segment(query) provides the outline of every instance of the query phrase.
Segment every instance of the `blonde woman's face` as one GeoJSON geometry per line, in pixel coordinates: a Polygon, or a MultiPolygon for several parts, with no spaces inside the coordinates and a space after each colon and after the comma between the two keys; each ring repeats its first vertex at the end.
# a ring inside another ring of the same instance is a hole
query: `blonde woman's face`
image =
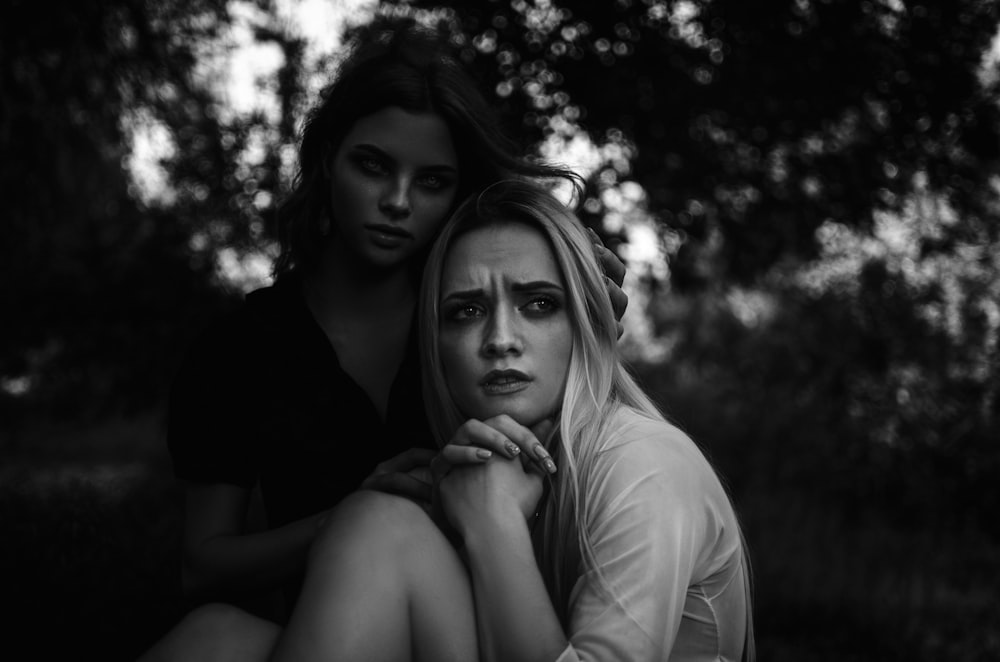
{"type": "Polygon", "coordinates": [[[528,427],[552,415],[561,405],[571,355],[572,335],[564,280],[546,237],[539,230],[517,221],[471,231],[452,242],[443,266],[440,297],[439,346],[445,378],[455,402],[466,417],[482,419],[505,413],[528,427]]]}

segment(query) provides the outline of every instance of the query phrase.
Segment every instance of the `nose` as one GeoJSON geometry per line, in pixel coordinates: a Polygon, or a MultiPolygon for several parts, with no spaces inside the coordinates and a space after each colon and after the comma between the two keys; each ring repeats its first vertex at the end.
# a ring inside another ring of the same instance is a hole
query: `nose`
{"type": "Polygon", "coordinates": [[[395,177],[390,181],[380,197],[379,204],[379,209],[391,218],[396,219],[406,218],[411,212],[410,189],[410,183],[406,177],[395,177]]]}
{"type": "Polygon", "coordinates": [[[482,350],[486,357],[497,357],[510,354],[515,355],[520,354],[523,350],[523,340],[519,331],[515,314],[505,309],[498,309],[493,312],[485,329],[482,350]]]}

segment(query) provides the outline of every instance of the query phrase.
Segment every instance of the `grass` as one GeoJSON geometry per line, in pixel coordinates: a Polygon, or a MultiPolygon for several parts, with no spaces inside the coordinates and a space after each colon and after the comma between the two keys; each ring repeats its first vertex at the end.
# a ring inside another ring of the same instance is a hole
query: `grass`
{"type": "MultiPolygon", "coordinates": [[[[5,613],[2,617],[9,650],[26,650],[25,659],[71,659],[132,660],[175,622],[186,608],[177,586],[181,508],[180,493],[172,478],[157,415],[130,421],[117,421],[90,430],[40,429],[3,440],[4,461],[0,469],[0,556],[5,613]]],[[[770,662],[994,660],[1000,659],[1000,630],[995,609],[1000,600],[1000,544],[978,531],[958,535],[895,525],[879,517],[877,507],[860,515],[796,492],[766,491],[736,495],[751,547],[756,582],[758,651],[761,662],[770,662]]]]}

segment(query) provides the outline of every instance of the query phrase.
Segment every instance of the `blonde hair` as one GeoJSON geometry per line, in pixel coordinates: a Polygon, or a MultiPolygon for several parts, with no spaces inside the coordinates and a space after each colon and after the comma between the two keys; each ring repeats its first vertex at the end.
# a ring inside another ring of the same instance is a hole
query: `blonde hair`
{"type": "Polygon", "coordinates": [[[566,581],[577,576],[577,566],[571,560],[581,557],[588,568],[594,568],[593,549],[587,534],[587,501],[580,493],[583,477],[587,473],[604,432],[603,426],[615,409],[625,403],[653,417],[662,417],[657,407],[638,385],[618,357],[616,319],[607,292],[603,272],[596,259],[590,237],[576,216],[543,186],[523,180],[503,180],[463,202],[444,227],[429,256],[424,275],[419,314],[425,402],[433,434],[439,444],[444,445],[465,419],[450,395],[441,366],[438,345],[440,279],[445,257],[454,238],[471,230],[498,223],[521,222],[541,230],[547,238],[561,270],[567,291],[567,302],[573,330],[571,357],[557,435],[553,436],[555,447],[549,449],[560,463],[560,472],[550,485],[549,511],[543,545],[547,568],[542,569],[554,601],[564,616],[571,584],[566,581]],[[566,548],[566,541],[579,541],[578,549],[566,548]]]}
{"type": "Polygon", "coordinates": [[[441,274],[446,256],[455,238],[475,229],[499,224],[524,223],[544,233],[563,275],[572,330],[572,350],[557,431],[547,443],[560,468],[548,484],[540,569],[564,628],[568,625],[569,595],[582,567],[593,572],[611,600],[618,599],[599,571],[588,529],[590,499],[583,493],[592,476],[595,459],[616,410],[624,406],[661,421],[667,418],[638,384],[619,355],[617,322],[607,291],[604,273],[598,262],[588,233],[576,215],[541,184],[518,179],[500,181],[462,202],[445,225],[430,252],[423,276],[418,316],[423,373],[423,394],[431,428],[439,445],[445,445],[465,419],[452,398],[443,371],[439,348],[439,307],[441,274]]]}

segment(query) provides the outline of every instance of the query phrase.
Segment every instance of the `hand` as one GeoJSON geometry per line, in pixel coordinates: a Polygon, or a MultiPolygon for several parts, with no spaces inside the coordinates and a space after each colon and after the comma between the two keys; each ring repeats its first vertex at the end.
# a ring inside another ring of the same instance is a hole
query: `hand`
{"type": "Polygon", "coordinates": [[[489,460],[495,453],[508,459],[521,458],[523,463],[534,462],[544,475],[555,473],[557,469],[542,440],[547,442],[555,427],[554,421],[546,419],[529,429],[521,425],[509,416],[504,414],[483,421],[470,419],[460,427],[432,464],[432,477],[435,483],[454,465],[481,464],[489,460]]]}
{"type": "MultiPolygon", "coordinates": [[[[508,462],[516,458],[521,460],[522,471],[529,471],[539,476],[549,475],[557,470],[555,465],[541,440],[548,442],[555,429],[555,422],[550,419],[543,420],[529,429],[521,425],[505,414],[483,421],[471,419],[459,427],[452,439],[433,460],[430,467],[435,488],[433,506],[430,511],[432,517],[449,537],[454,540],[454,531],[442,505],[440,487],[444,479],[456,468],[483,465],[493,460],[508,462]]],[[[531,509],[525,516],[534,516],[537,498],[531,502],[531,509]]]]}
{"type": "Polygon", "coordinates": [[[530,522],[533,518],[543,493],[543,473],[534,462],[525,463],[497,455],[483,463],[458,465],[442,478],[437,487],[436,511],[440,514],[450,530],[463,537],[475,527],[490,527],[501,521],[511,521],[516,518],[523,522],[530,522]]]}
{"type": "Polygon", "coordinates": [[[628,297],[622,288],[626,271],[626,267],[623,261],[612,251],[604,246],[600,238],[594,230],[588,227],[587,229],[593,241],[595,254],[605,274],[605,278],[609,295],[617,322],[618,338],[622,336],[624,329],[621,320],[628,305],[628,297]]]}
{"type": "Polygon", "coordinates": [[[436,454],[432,449],[414,447],[378,464],[375,469],[361,484],[361,489],[369,489],[396,494],[409,498],[429,508],[432,498],[433,484],[430,465],[436,454]]]}

